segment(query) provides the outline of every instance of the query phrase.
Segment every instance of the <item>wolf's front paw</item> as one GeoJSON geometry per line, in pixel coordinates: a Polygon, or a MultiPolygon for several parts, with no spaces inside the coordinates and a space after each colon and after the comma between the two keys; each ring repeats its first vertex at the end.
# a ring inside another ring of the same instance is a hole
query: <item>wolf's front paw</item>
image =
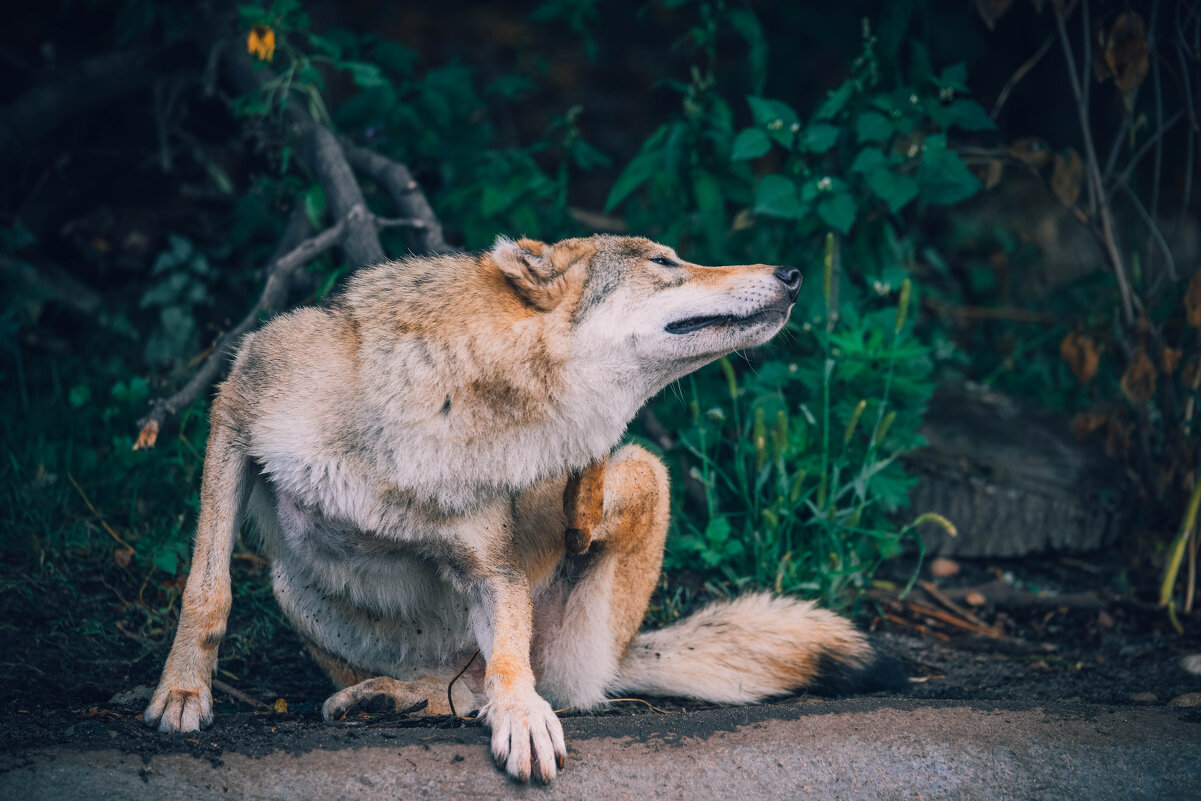
{"type": "Polygon", "coordinates": [[[212,721],[212,697],[211,690],[207,683],[182,684],[168,681],[164,676],[143,715],[143,721],[147,726],[156,727],[163,732],[192,732],[208,726],[212,721]]]}
{"type": "Polygon", "coordinates": [[[566,750],[561,724],[548,703],[532,690],[517,696],[492,699],[480,710],[479,717],[490,725],[492,732],[492,752],[498,767],[503,767],[508,774],[520,781],[527,781],[533,775],[546,784],[555,777],[557,769],[565,764],[566,750]]]}

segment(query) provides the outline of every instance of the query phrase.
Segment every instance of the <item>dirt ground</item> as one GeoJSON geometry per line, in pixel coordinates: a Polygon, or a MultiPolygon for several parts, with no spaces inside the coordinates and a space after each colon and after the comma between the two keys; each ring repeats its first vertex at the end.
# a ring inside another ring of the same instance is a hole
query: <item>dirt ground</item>
{"type": "MultiPolygon", "coordinates": [[[[165,737],[144,728],[138,719],[148,689],[156,682],[170,630],[152,647],[134,637],[103,637],[98,629],[114,625],[89,605],[112,596],[100,587],[77,587],[69,596],[54,587],[19,601],[6,617],[0,637],[0,752],[59,746],[112,748],[143,755],[184,752],[217,760],[226,749],[252,754],[314,742],[353,740],[374,730],[427,729],[430,741],[449,742],[477,738],[471,723],[446,717],[408,717],[388,710],[354,710],[340,727],[324,727],[318,707],[332,689],[291,632],[280,626],[265,649],[224,659],[219,679],[244,697],[239,699],[220,689],[215,692],[216,724],[201,737],[165,737]]],[[[899,660],[910,678],[909,698],[1060,705],[1085,704],[1152,706],[1188,702],[1190,693],[1201,693],[1201,677],[1184,668],[1189,655],[1201,653],[1201,622],[1184,617],[1185,634],[1176,634],[1163,611],[1137,598],[1098,586],[1103,571],[1093,562],[1049,558],[1017,563],[963,562],[958,575],[938,581],[943,596],[962,595],[964,588],[1010,586],[1040,600],[1032,606],[1003,598],[974,608],[974,616],[993,627],[994,635],[984,635],[924,616],[920,610],[934,604],[919,588],[903,602],[895,592],[875,592],[858,617],[882,649],[899,660]]],[[[653,715],[670,719],[712,706],[685,701],[656,699],[652,702],[617,702],[599,716],[653,715]]],[[[230,634],[256,623],[236,606],[230,634]]]]}

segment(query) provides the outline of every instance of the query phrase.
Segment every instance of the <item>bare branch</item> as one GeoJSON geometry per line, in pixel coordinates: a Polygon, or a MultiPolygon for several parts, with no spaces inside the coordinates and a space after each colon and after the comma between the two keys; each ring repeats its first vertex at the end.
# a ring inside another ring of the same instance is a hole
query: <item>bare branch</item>
{"type": "Polygon", "coordinates": [[[30,263],[0,253],[0,276],[19,281],[50,298],[88,317],[99,318],[103,305],[103,300],[100,294],[63,270],[46,267],[39,268],[30,263]]]}
{"type": "Polygon", "coordinates": [[[453,252],[453,248],[446,243],[441,226],[424,194],[406,166],[344,140],[343,148],[347,158],[352,167],[378,183],[387,191],[398,212],[422,223],[416,230],[417,247],[411,248],[417,254],[432,254],[453,252]]]}
{"type": "Polygon", "coordinates": [[[1076,103],[1085,148],[1086,162],[1091,187],[1095,194],[1089,196],[1096,198],[1101,220],[1100,236],[1118,281],[1121,298],[1124,321],[1128,327],[1134,323],[1132,291],[1125,272],[1125,266],[1116,242],[1109,205],[1104,189],[1091,131],[1084,92],[1077,72],[1070,40],[1067,33],[1063,15],[1058,6],[1052,4],[1059,38],[1068,68],[1069,77],[1076,103]]]}
{"type": "Polygon", "coordinates": [[[221,337],[191,379],[179,390],[168,398],[153,401],[148,415],[139,422],[140,432],[132,449],[139,450],[153,448],[160,432],[167,422],[215,382],[220,376],[242,337],[257,325],[263,312],[277,309],[286,298],[288,287],[297,268],[310,261],[339,243],[346,233],[351,216],[370,217],[363,206],[359,206],[329,229],[304,241],[286,253],[274,259],[268,268],[263,290],[254,306],[236,326],[221,337]]]}
{"type": "Polygon", "coordinates": [[[1020,66],[1009,79],[999,94],[989,117],[995,121],[1011,93],[1021,81],[1038,63],[1050,48],[1054,41],[1055,36],[1048,36],[1036,52],[1020,66]]]}

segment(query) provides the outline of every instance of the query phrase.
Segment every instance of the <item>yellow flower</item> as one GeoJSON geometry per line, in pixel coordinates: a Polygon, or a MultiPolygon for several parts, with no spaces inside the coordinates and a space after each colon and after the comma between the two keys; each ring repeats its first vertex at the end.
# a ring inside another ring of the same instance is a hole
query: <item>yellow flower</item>
{"type": "Polygon", "coordinates": [[[275,34],[271,28],[263,25],[256,25],[251,30],[247,39],[247,51],[263,61],[272,61],[275,48],[275,34]]]}

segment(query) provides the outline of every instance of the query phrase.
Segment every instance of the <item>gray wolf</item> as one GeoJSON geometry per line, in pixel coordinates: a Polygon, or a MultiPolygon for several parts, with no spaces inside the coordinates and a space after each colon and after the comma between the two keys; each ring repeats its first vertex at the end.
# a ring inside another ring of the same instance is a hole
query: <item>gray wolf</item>
{"type": "Polygon", "coordinates": [[[231,603],[229,562],[241,519],[252,520],[272,565],[274,595],[318,662],[339,688],[322,710],[332,722],[365,697],[380,696],[427,714],[474,711],[489,727],[496,762],[517,780],[552,780],[567,754],[555,706],[593,707],[615,693],[663,694],[732,703],[751,702],[811,685],[829,665],[852,675],[872,662],[872,648],[847,621],[806,603],[757,593],[709,607],[669,628],[638,634],[661,567],[669,516],[668,473],[659,459],[635,444],[614,449],[640,406],[663,387],[724,354],[765,343],[785,325],[802,280],[798,269],[760,265],[707,267],[685,262],[674,250],[642,238],[597,236],[552,243],[500,238],[489,252],[390,261],[358,272],[333,302],[284,314],[245,338],[213,404],[196,541],[176,637],[144,721],[168,732],[197,730],[212,721],[211,678],[231,603]],[[479,657],[448,694],[448,684],[478,649],[479,657]]]}

